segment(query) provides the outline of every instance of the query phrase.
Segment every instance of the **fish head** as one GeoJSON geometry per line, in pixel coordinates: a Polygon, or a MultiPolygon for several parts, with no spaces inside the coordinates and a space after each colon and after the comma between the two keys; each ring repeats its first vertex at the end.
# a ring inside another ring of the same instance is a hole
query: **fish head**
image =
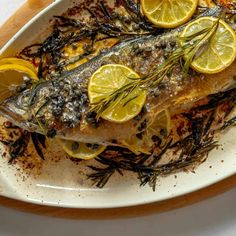
{"type": "Polygon", "coordinates": [[[24,101],[27,96],[27,92],[25,92],[21,94],[16,96],[10,97],[0,104],[0,115],[2,116],[16,125],[27,130],[33,131],[37,130],[37,125],[33,124],[30,120],[30,116],[29,107],[27,107],[25,101],[24,101]]]}
{"type": "Polygon", "coordinates": [[[39,84],[36,89],[28,89],[18,94],[7,99],[1,103],[0,104],[0,115],[2,116],[16,125],[22,128],[31,132],[37,132],[42,133],[40,126],[36,120],[31,118],[36,116],[35,115],[35,114],[38,108],[45,100],[45,96],[42,96],[42,92],[44,91],[41,84],[39,84]]]}

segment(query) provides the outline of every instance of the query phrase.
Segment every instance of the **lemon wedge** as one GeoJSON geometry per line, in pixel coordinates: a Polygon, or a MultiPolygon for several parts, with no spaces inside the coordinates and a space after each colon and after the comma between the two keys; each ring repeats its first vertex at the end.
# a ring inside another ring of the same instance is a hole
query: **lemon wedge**
{"type": "MultiPolygon", "coordinates": [[[[187,38],[187,37],[191,38],[191,35],[197,35],[197,33],[209,28],[210,29],[217,27],[212,35],[208,40],[206,45],[203,45],[205,50],[201,50],[201,53],[195,58],[191,64],[192,68],[200,73],[211,74],[217,73],[222,71],[232,64],[232,63],[236,58],[236,35],[232,28],[225,22],[216,18],[212,17],[203,17],[198,19],[187,25],[182,33],[181,38],[187,38]]],[[[188,54],[188,50],[186,51],[186,58],[188,54]]],[[[197,37],[204,37],[204,34],[197,37]]],[[[196,40],[196,38],[193,39],[196,40]]]]}
{"type": "Polygon", "coordinates": [[[95,158],[105,150],[106,148],[105,146],[94,144],[87,144],[74,141],[66,140],[62,139],[58,139],[59,142],[65,152],[71,157],[80,159],[87,160],[95,158]]]}
{"type": "Polygon", "coordinates": [[[187,22],[193,15],[198,5],[198,0],[141,0],[141,3],[143,12],[148,19],[154,24],[159,27],[166,28],[174,28],[187,22]]]}
{"type": "MultiPolygon", "coordinates": [[[[109,64],[99,68],[92,76],[89,82],[88,88],[88,92],[89,98],[91,105],[95,104],[99,102],[103,99],[109,97],[113,93],[129,83],[131,83],[132,79],[139,78],[139,75],[137,74],[131,69],[125,66],[117,64],[109,64]]],[[[120,123],[125,122],[133,118],[138,115],[141,111],[144,104],[146,100],[146,91],[138,87],[134,89],[129,95],[117,102],[117,101],[102,112],[101,117],[106,120],[113,122],[120,123]]]]}

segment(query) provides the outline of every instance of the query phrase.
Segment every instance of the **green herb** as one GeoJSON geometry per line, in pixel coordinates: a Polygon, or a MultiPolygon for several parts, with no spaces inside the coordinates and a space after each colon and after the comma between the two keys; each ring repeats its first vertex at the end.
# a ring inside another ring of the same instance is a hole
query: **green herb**
{"type": "Polygon", "coordinates": [[[181,38],[181,40],[186,46],[187,47],[183,49],[184,51],[184,55],[187,55],[185,59],[185,63],[183,68],[185,73],[187,74],[190,66],[193,61],[194,60],[198,58],[202,53],[204,51],[209,47],[210,42],[212,38],[215,34],[218,28],[220,19],[218,17],[218,19],[214,24],[212,27],[206,28],[194,34],[187,37],[181,38]],[[188,46],[192,44],[192,46],[188,46]],[[202,36],[201,37],[201,38],[198,37],[202,36]]]}
{"type": "Polygon", "coordinates": [[[91,16],[89,22],[85,23],[79,20],[64,16],[55,16],[55,21],[53,25],[53,32],[45,41],[39,44],[34,44],[23,49],[19,56],[31,61],[38,66],[38,77],[50,80],[54,76],[62,73],[67,70],[67,66],[73,64],[79,60],[86,58],[90,59],[96,56],[94,45],[96,42],[114,38],[118,41],[123,40],[130,37],[139,35],[156,34],[163,32],[164,31],[155,27],[145,19],[140,10],[140,4],[132,0],[121,0],[118,5],[123,6],[126,16],[117,12],[109,7],[102,1],[98,1],[91,6],[80,10],[87,10],[91,16]],[[73,58],[66,58],[64,49],[70,47],[75,48],[76,43],[87,41],[90,46],[89,49],[85,48],[82,53],[77,55],[73,58]]]}
{"type": "Polygon", "coordinates": [[[190,65],[194,59],[196,59],[208,45],[212,37],[215,33],[218,27],[219,19],[213,26],[200,31],[187,37],[180,38],[180,43],[182,46],[178,47],[162,64],[158,65],[156,69],[151,73],[146,76],[139,78],[129,78],[131,82],[119,88],[110,94],[106,94],[106,97],[95,103],[91,104],[91,111],[98,113],[97,114],[97,119],[99,119],[103,112],[115,106],[119,102],[127,97],[134,90],[139,87],[145,90],[156,87],[162,82],[164,78],[170,76],[172,71],[178,64],[183,65],[183,69],[182,73],[186,76],[188,72],[190,65]],[[185,64],[183,62],[185,56],[185,64]]]}
{"type": "MultiPolygon", "coordinates": [[[[228,91],[218,93],[207,97],[208,101],[206,104],[195,107],[188,111],[188,113],[183,113],[180,115],[188,121],[187,130],[188,128],[188,133],[181,136],[179,140],[174,143],[170,136],[165,142],[166,144],[153,151],[151,155],[144,154],[136,155],[125,148],[110,146],[95,160],[104,167],[99,167],[90,166],[92,173],[87,176],[93,181],[96,186],[101,188],[105,186],[111,177],[116,173],[123,175],[127,172],[137,173],[136,174],[141,186],[148,185],[155,191],[158,177],[168,175],[184,169],[187,170],[191,167],[195,166],[205,161],[210,151],[218,147],[218,143],[214,139],[215,125],[218,124],[218,116],[215,115],[217,110],[224,106],[228,108],[223,110],[224,117],[232,113],[236,105],[236,90],[235,88],[228,91]],[[176,160],[160,166],[160,162],[164,156],[170,151],[179,157],[176,160]]],[[[222,125],[219,129],[222,130],[236,124],[236,117],[233,117],[222,125]]]]}

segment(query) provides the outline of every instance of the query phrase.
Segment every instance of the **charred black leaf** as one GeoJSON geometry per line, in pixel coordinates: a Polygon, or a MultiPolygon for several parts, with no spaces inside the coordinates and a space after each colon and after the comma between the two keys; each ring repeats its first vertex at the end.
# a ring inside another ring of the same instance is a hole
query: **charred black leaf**
{"type": "Polygon", "coordinates": [[[45,160],[44,155],[42,149],[43,147],[45,150],[46,146],[46,137],[43,135],[36,133],[31,133],[31,138],[36,151],[39,156],[40,157],[44,160],[45,160]]]}

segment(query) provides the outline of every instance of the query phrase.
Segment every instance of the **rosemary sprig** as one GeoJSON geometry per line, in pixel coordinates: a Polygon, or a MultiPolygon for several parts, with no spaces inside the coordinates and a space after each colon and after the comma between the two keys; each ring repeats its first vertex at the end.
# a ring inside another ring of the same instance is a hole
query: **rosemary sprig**
{"type": "Polygon", "coordinates": [[[236,88],[215,94],[207,96],[208,102],[205,104],[194,107],[186,113],[182,113],[181,116],[187,120],[188,133],[179,137],[181,138],[173,143],[170,135],[170,140],[166,142],[166,145],[158,148],[160,148],[159,152],[155,151],[151,154],[143,154],[137,155],[126,149],[118,147],[108,147],[106,151],[95,160],[104,166],[100,167],[96,167],[90,166],[92,173],[87,176],[100,188],[104,187],[111,177],[116,173],[123,175],[128,171],[136,174],[141,186],[148,185],[155,191],[157,178],[161,176],[169,175],[178,171],[201,163],[205,161],[210,151],[218,147],[218,143],[214,139],[214,134],[215,130],[224,130],[236,124],[236,118],[235,116],[227,120],[223,124],[219,124],[219,118],[216,111],[220,110],[223,114],[225,120],[230,113],[231,115],[236,106],[236,88]],[[163,157],[168,151],[174,152],[178,157],[176,160],[163,165],[159,164],[163,157]]]}
{"type": "Polygon", "coordinates": [[[17,139],[9,140],[0,140],[1,144],[2,143],[8,148],[10,157],[9,163],[11,164],[12,163],[17,159],[23,156],[24,156],[27,151],[31,140],[34,147],[36,151],[40,158],[44,160],[44,156],[43,151],[46,147],[46,137],[43,135],[35,133],[31,133],[27,131],[22,130],[21,128],[17,127],[9,126],[11,127],[4,127],[11,130],[8,131],[12,134],[16,132],[16,129],[19,133],[17,139]]]}
{"type": "Polygon", "coordinates": [[[236,116],[232,118],[224,123],[224,124],[221,128],[221,130],[225,130],[227,128],[235,125],[236,123],[236,116]]]}
{"type": "Polygon", "coordinates": [[[67,69],[67,65],[73,64],[79,60],[86,58],[90,59],[96,56],[96,42],[113,38],[117,39],[118,43],[121,39],[125,39],[130,37],[139,35],[156,34],[164,31],[157,28],[152,25],[143,17],[139,8],[140,4],[132,0],[120,0],[112,10],[104,1],[99,0],[94,4],[89,3],[82,6],[80,11],[88,11],[91,15],[90,19],[86,22],[76,19],[71,18],[68,10],[68,16],[55,16],[55,20],[53,26],[53,32],[45,41],[39,44],[35,44],[27,47],[20,53],[19,57],[32,61],[38,68],[38,77],[40,78],[51,79],[53,75],[57,75],[62,73],[67,69]],[[64,49],[72,46],[83,41],[86,41],[88,45],[92,45],[91,50],[87,50],[87,46],[83,48],[83,52],[79,53],[73,58],[68,59],[64,49]],[[119,12],[118,8],[122,6],[125,12],[119,12]]]}
{"type": "Polygon", "coordinates": [[[212,38],[215,34],[218,28],[220,19],[218,17],[218,19],[213,25],[213,27],[206,28],[201,31],[200,31],[193,36],[195,37],[192,37],[192,35],[186,37],[182,39],[181,40],[185,41],[191,44],[194,44],[189,48],[184,49],[183,48],[185,56],[186,54],[188,55],[185,59],[185,63],[183,68],[185,73],[188,73],[188,71],[193,60],[197,59],[208,46],[212,38]],[[203,36],[199,39],[197,38],[201,36],[203,36]]]}
{"type": "Polygon", "coordinates": [[[26,152],[29,141],[29,133],[26,131],[22,131],[21,135],[14,141],[9,143],[9,150],[10,158],[9,163],[11,163],[20,156],[21,156],[26,152]]]}
{"type": "Polygon", "coordinates": [[[42,149],[42,148],[45,149],[46,147],[46,136],[36,133],[31,133],[31,139],[37,153],[41,159],[45,160],[44,155],[42,149]]]}
{"type": "MultiPolygon", "coordinates": [[[[126,98],[130,94],[138,87],[144,90],[157,87],[163,80],[166,77],[170,74],[177,64],[183,65],[182,67],[184,76],[188,75],[189,68],[193,60],[200,56],[205,48],[209,45],[210,41],[218,28],[219,22],[219,18],[212,27],[209,27],[202,30],[186,37],[180,37],[180,47],[173,51],[171,55],[151,73],[143,77],[137,78],[129,78],[130,82],[119,88],[113,92],[105,94],[103,98],[99,101],[95,103],[91,104],[91,110],[97,114],[97,120],[101,117],[102,113],[109,109],[113,108],[117,103],[126,98]],[[186,61],[183,63],[184,59],[186,61]]],[[[126,104],[129,102],[131,101],[127,101],[126,104]]]]}

